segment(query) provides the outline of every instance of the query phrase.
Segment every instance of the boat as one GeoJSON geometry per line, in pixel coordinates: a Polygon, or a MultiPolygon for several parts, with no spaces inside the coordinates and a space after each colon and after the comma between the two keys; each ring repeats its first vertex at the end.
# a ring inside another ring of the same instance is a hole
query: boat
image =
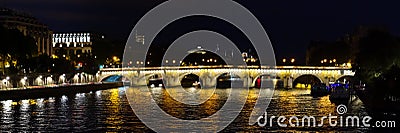
{"type": "Polygon", "coordinates": [[[192,85],[192,86],[197,88],[201,88],[201,83],[197,81],[195,81],[192,85]]]}
{"type": "Polygon", "coordinates": [[[350,99],[350,92],[348,88],[348,85],[346,84],[332,84],[331,87],[331,93],[329,98],[331,102],[336,103],[347,103],[350,99]]]}
{"type": "Polygon", "coordinates": [[[153,88],[156,87],[163,87],[163,79],[161,78],[151,78],[150,80],[149,78],[148,86],[153,88]]]}
{"type": "Polygon", "coordinates": [[[316,84],[312,85],[311,90],[311,95],[315,97],[319,97],[328,95],[330,92],[329,86],[328,88],[325,84],[321,83],[316,84]]]}

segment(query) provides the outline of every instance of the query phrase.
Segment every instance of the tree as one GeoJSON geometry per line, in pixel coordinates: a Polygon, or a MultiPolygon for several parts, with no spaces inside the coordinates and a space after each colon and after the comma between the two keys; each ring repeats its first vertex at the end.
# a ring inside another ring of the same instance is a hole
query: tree
{"type": "Polygon", "coordinates": [[[397,51],[400,49],[400,43],[398,39],[386,31],[378,30],[371,30],[365,37],[360,40],[359,51],[356,57],[355,67],[356,73],[356,77],[362,81],[373,85],[373,79],[381,75],[390,68],[395,65],[399,66],[400,52],[397,51]]]}
{"type": "Polygon", "coordinates": [[[24,36],[22,33],[15,29],[7,29],[4,27],[0,26],[0,40],[2,43],[2,47],[0,50],[0,58],[1,56],[3,66],[1,66],[3,69],[3,74],[5,74],[5,64],[10,64],[10,68],[8,72],[8,74],[15,74],[23,68],[23,66],[26,66],[27,60],[37,53],[35,40],[31,37],[27,36],[24,36]]]}

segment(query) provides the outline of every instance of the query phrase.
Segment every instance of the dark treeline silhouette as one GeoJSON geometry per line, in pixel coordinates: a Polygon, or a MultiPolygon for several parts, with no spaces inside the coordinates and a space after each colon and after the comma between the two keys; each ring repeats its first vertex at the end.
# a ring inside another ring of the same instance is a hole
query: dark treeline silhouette
{"type": "Polygon", "coordinates": [[[399,101],[400,93],[399,89],[400,85],[399,79],[400,77],[400,38],[391,34],[391,33],[386,30],[370,29],[364,37],[360,38],[358,47],[358,51],[355,56],[355,60],[353,69],[356,73],[355,77],[357,81],[361,83],[362,87],[365,83],[365,90],[361,96],[365,104],[374,110],[395,111],[399,111],[400,99],[399,101]]]}

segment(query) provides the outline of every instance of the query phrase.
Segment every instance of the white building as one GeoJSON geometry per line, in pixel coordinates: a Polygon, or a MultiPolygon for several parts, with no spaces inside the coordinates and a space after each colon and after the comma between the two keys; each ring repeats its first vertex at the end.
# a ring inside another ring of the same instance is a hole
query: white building
{"type": "Polygon", "coordinates": [[[81,32],[83,33],[78,32],[80,33],[56,33],[52,35],[52,40],[53,44],[54,54],[59,55],[65,56],[69,57],[75,55],[75,56],[79,56],[82,54],[91,55],[92,51],[93,39],[96,38],[93,33],[81,32]]]}

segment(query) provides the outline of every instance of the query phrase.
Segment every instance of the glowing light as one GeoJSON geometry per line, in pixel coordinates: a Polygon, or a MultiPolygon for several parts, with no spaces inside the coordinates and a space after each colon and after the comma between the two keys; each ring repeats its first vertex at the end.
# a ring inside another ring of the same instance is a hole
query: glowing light
{"type": "Polygon", "coordinates": [[[283,59],[282,62],[285,63],[286,63],[286,59],[283,59]]]}
{"type": "Polygon", "coordinates": [[[296,60],[292,58],[291,61],[291,63],[294,63],[295,61],[296,60]]]}
{"type": "Polygon", "coordinates": [[[352,67],[351,63],[347,63],[347,67],[352,67]]]}

